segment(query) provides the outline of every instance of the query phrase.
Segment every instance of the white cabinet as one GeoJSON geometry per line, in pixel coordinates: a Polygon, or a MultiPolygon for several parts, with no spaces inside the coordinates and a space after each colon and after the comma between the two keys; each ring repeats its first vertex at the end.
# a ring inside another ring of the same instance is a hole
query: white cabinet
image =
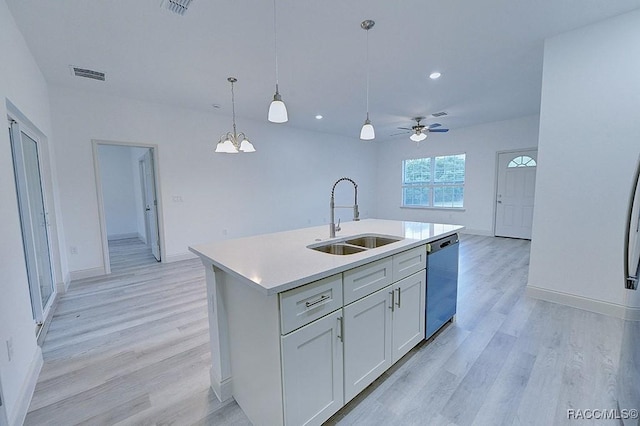
{"type": "Polygon", "coordinates": [[[426,257],[427,255],[426,246],[423,245],[403,252],[398,254],[394,255],[392,259],[393,263],[393,281],[396,282],[417,272],[426,268],[426,257]]]}
{"type": "Polygon", "coordinates": [[[425,335],[425,300],[426,288],[425,271],[422,270],[396,283],[378,291],[344,307],[344,352],[345,404],[359,393],[423,339],[425,335]]]}
{"type": "Polygon", "coordinates": [[[393,282],[392,261],[393,257],[389,257],[354,268],[343,273],[344,289],[344,304],[346,305],[383,288],[389,285],[393,282]]]}
{"type": "Polygon", "coordinates": [[[282,395],[284,425],[320,425],[374,381],[425,337],[426,247],[420,246],[279,294],[281,347],[282,395]]]}
{"type": "Polygon", "coordinates": [[[343,299],[342,274],[337,274],[303,286],[281,293],[280,294],[281,333],[286,334],[294,330],[342,307],[343,299]]]}
{"type": "Polygon", "coordinates": [[[282,368],[285,421],[286,425],[320,425],[343,406],[343,358],[342,329],[342,311],[341,309],[282,337],[282,368]]]}
{"type": "Polygon", "coordinates": [[[345,404],[364,389],[392,365],[392,357],[391,334],[392,330],[391,319],[391,285],[344,307],[344,354],[345,404]]]}
{"type": "Polygon", "coordinates": [[[425,308],[426,286],[426,275],[424,269],[398,282],[393,285],[393,302],[394,304],[392,312],[393,316],[392,345],[392,361],[396,362],[422,340],[425,338],[425,308]]]}

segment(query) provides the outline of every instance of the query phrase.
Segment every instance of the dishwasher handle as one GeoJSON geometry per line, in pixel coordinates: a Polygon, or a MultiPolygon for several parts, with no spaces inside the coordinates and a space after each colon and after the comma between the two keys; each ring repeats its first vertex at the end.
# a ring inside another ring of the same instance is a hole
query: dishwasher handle
{"type": "Polygon", "coordinates": [[[427,250],[428,254],[432,254],[438,251],[446,248],[450,246],[459,242],[457,233],[452,235],[433,242],[427,245],[427,250]]]}

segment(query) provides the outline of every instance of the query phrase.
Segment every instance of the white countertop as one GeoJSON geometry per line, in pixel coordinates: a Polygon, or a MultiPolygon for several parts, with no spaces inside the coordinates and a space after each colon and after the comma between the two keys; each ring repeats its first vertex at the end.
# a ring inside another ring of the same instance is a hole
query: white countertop
{"type": "Polygon", "coordinates": [[[464,227],[457,225],[371,219],[355,222],[346,222],[341,224],[342,230],[337,233],[336,238],[328,238],[329,225],[320,226],[217,242],[189,247],[189,250],[201,257],[204,261],[232,275],[266,295],[272,295],[361,265],[435,240],[456,233],[464,227]],[[380,247],[349,255],[332,255],[307,248],[307,246],[323,241],[340,240],[346,237],[370,233],[399,237],[403,240],[380,247]]]}

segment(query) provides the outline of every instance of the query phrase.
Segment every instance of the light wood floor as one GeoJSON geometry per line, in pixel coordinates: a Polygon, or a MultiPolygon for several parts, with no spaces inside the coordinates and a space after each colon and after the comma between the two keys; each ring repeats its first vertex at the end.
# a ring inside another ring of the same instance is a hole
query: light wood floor
{"type": "Polygon", "coordinates": [[[154,265],[158,262],[153,255],[150,248],[143,243],[139,238],[128,238],[126,239],[111,240],[108,242],[110,259],[110,265],[112,272],[121,272],[133,268],[138,268],[142,266],[154,265]]]}
{"type": "MultiPolygon", "coordinates": [[[[578,425],[590,423],[567,418],[567,409],[606,409],[615,407],[615,381],[622,328],[622,320],[528,298],[524,294],[527,277],[530,243],[520,240],[463,235],[460,251],[460,275],[457,319],[433,339],[418,346],[330,420],[328,424],[351,425],[578,425]]],[[[154,425],[248,425],[248,421],[235,402],[220,404],[209,389],[210,356],[203,266],[196,260],[165,264],[150,264],[127,268],[110,276],[73,282],[70,291],[62,296],[43,347],[45,361],[25,425],[154,425]]]]}

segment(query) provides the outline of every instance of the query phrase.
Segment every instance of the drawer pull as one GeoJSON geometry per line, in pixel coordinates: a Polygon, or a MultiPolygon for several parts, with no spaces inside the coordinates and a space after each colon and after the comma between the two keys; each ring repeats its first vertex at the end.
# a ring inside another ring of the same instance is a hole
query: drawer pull
{"type": "Polygon", "coordinates": [[[330,298],[329,297],[328,295],[322,295],[319,299],[312,302],[305,302],[305,306],[308,308],[318,304],[330,298]]]}

